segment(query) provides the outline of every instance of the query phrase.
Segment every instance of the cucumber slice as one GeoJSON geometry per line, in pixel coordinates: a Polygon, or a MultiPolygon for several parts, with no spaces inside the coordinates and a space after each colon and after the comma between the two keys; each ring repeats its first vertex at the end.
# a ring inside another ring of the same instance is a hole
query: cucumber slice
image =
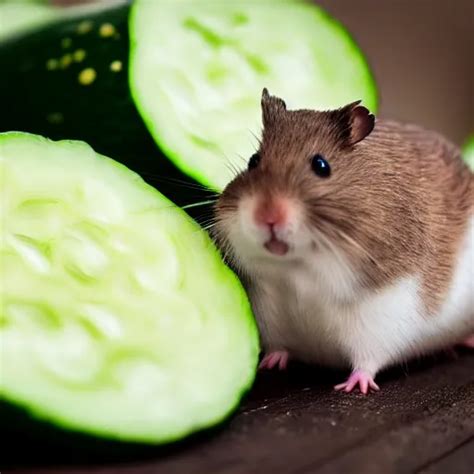
{"type": "Polygon", "coordinates": [[[256,144],[250,138],[249,130],[257,133],[260,127],[260,97],[263,87],[268,87],[272,93],[287,99],[291,108],[334,108],[361,98],[372,111],[377,106],[373,80],[362,55],[345,30],[322,10],[309,2],[264,0],[256,2],[237,2],[230,0],[215,2],[180,0],[172,2],[151,2],[147,0],[137,0],[134,4],[130,23],[131,55],[130,79],[133,97],[150,131],[159,145],[185,173],[214,189],[221,190],[233,176],[232,169],[245,167],[245,161],[254,151],[256,144]]]}
{"type": "Polygon", "coordinates": [[[472,171],[474,172],[474,133],[467,141],[464,146],[463,149],[463,155],[465,160],[472,171]]]}
{"type": "Polygon", "coordinates": [[[0,381],[0,398],[25,408],[36,417],[67,429],[115,440],[148,443],[166,443],[220,422],[233,410],[254,379],[258,353],[258,335],[247,298],[237,278],[222,262],[212,242],[192,219],[123,165],[95,153],[86,143],[69,141],[53,142],[38,136],[20,133],[0,134],[1,232],[0,263],[2,284],[0,288],[1,312],[2,375],[0,381]]]}

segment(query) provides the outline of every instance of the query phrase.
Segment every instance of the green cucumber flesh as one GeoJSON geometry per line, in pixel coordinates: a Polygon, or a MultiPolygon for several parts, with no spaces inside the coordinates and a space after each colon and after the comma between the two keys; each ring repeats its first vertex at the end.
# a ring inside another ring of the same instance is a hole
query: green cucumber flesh
{"type": "Polygon", "coordinates": [[[284,97],[291,108],[335,108],[361,98],[372,111],[377,106],[373,80],[364,58],[345,30],[320,8],[307,2],[263,0],[256,2],[236,2],[229,0],[211,2],[180,0],[173,2],[151,2],[147,0],[138,0],[133,4],[130,25],[131,46],[130,79],[133,97],[150,131],[159,145],[185,173],[214,189],[221,190],[232,177],[234,168],[241,169],[257,145],[250,132],[257,134],[260,128],[260,97],[263,87],[268,87],[272,93],[284,97]]]}
{"type": "Polygon", "coordinates": [[[224,419],[236,406],[253,381],[258,354],[258,335],[247,297],[236,277],[222,262],[212,242],[192,219],[123,165],[95,153],[86,143],[70,141],[53,142],[35,135],[20,133],[0,134],[1,245],[0,250],[2,375],[0,379],[0,397],[9,403],[25,408],[35,417],[66,429],[109,439],[146,443],[166,443],[215,424],[224,419]]]}

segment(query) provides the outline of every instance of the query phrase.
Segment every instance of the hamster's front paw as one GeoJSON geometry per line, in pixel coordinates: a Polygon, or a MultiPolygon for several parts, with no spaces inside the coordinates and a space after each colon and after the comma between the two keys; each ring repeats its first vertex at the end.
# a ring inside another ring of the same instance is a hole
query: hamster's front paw
{"type": "Polygon", "coordinates": [[[357,386],[362,394],[367,394],[370,389],[376,391],[380,390],[379,386],[375,383],[372,376],[368,373],[363,370],[354,370],[346,382],[337,385],[333,388],[338,391],[352,392],[357,386]]]}
{"type": "Polygon", "coordinates": [[[277,366],[281,370],[285,370],[287,367],[289,357],[289,353],[284,350],[279,351],[274,351],[269,353],[265,355],[260,364],[258,369],[272,369],[277,366]]]}

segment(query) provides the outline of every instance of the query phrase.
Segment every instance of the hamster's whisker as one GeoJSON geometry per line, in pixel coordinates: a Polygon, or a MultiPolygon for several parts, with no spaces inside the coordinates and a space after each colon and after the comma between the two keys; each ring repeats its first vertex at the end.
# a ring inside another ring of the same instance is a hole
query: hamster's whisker
{"type": "Polygon", "coordinates": [[[233,163],[229,162],[230,163],[226,163],[227,170],[228,169],[231,173],[233,178],[237,177],[239,174],[239,172],[237,168],[233,163]]]}
{"type": "Polygon", "coordinates": [[[187,209],[197,207],[206,205],[210,204],[215,203],[217,199],[210,199],[212,200],[207,200],[182,206],[181,208],[183,209],[187,209]]]}
{"type": "Polygon", "coordinates": [[[207,191],[212,193],[218,195],[218,193],[213,192],[213,190],[207,186],[197,183],[189,182],[181,179],[164,176],[157,174],[152,173],[144,170],[136,169],[137,173],[144,176],[152,179],[158,181],[165,183],[171,183],[176,184],[180,186],[198,190],[203,191],[207,191]]]}
{"type": "Polygon", "coordinates": [[[229,232],[225,228],[226,225],[229,225],[227,219],[217,218],[215,223],[212,229],[211,235],[216,245],[220,249],[221,256],[225,263],[240,273],[244,272],[244,269],[242,265],[238,260],[234,252],[231,244],[228,238],[229,232]]]}
{"type": "Polygon", "coordinates": [[[323,231],[319,231],[319,228],[317,231],[319,235],[318,237],[319,237],[326,246],[336,257],[342,266],[345,267],[347,264],[346,260],[341,254],[340,250],[334,244],[331,240],[323,231]]]}
{"type": "Polygon", "coordinates": [[[209,227],[211,227],[217,224],[216,220],[212,218],[207,218],[209,219],[206,219],[201,222],[199,222],[199,225],[205,230],[209,227]]]}
{"type": "MultiPolygon", "coordinates": [[[[234,160],[230,160],[228,156],[224,154],[224,164],[227,169],[231,174],[233,179],[234,178],[241,174],[240,173],[243,171],[239,169],[233,161],[234,160]]],[[[240,158],[243,158],[239,155],[236,155],[240,158]]]]}
{"type": "Polygon", "coordinates": [[[213,228],[216,224],[216,222],[213,222],[204,226],[202,226],[202,229],[206,231],[208,231],[213,228]]]}
{"type": "Polygon", "coordinates": [[[233,255],[230,244],[228,242],[224,242],[221,247],[222,259],[223,257],[224,262],[228,264],[237,267],[241,266],[237,264],[237,262],[233,255]]]}
{"type": "MultiPolygon", "coordinates": [[[[250,133],[255,139],[257,142],[260,147],[261,145],[261,138],[256,135],[251,129],[247,129],[250,133]]],[[[258,151],[256,148],[255,151],[258,151]]]]}
{"type": "Polygon", "coordinates": [[[374,258],[372,254],[351,237],[345,232],[340,229],[336,228],[336,232],[351,245],[359,250],[364,254],[374,263],[380,268],[382,268],[382,265],[374,258]]]}
{"type": "Polygon", "coordinates": [[[211,213],[210,215],[208,212],[208,214],[200,216],[200,217],[201,218],[197,219],[199,224],[201,225],[205,225],[207,223],[214,222],[218,221],[217,220],[215,215],[211,213]]]}
{"type": "Polygon", "coordinates": [[[247,159],[241,155],[239,154],[237,154],[237,157],[242,160],[243,164],[244,162],[245,167],[247,167],[248,159],[247,159]]]}
{"type": "MultiPolygon", "coordinates": [[[[333,244],[326,234],[335,233],[347,243],[359,251],[371,261],[380,268],[383,268],[382,264],[365,248],[346,232],[341,227],[339,220],[329,216],[324,212],[317,212],[317,217],[314,221],[314,228],[319,230],[323,222],[330,226],[330,229],[321,229],[321,235],[326,239],[326,243],[331,245],[333,252],[334,252],[333,244]]],[[[330,212],[331,210],[330,206],[317,206],[318,211],[322,210],[326,207],[330,212]]]]}

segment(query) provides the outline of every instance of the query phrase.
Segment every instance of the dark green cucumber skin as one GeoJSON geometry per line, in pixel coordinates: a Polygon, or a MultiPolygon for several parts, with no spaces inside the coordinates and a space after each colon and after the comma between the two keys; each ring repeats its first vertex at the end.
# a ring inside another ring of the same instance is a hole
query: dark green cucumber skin
{"type": "MultiPolygon", "coordinates": [[[[121,162],[138,174],[179,206],[195,203],[208,199],[209,191],[199,188],[193,179],[183,174],[161,151],[148,131],[136,108],[130,92],[128,81],[129,43],[128,24],[130,5],[126,5],[79,18],[69,19],[54,23],[34,32],[0,45],[0,131],[25,131],[45,136],[54,140],[63,139],[83,140],[93,147],[95,151],[121,162]],[[73,62],[64,69],[47,70],[46,64],[49,59],[56,59],[82,48],[87,55],[82,62],[73,62]],[[77,77],[84,68],[93,68],[96,72],[96,79],[89,85],[81,85],[77,77]],[[112,24],[120,37],[102,37],[98,32],[104,23],[112,24]],[[78,25],[85,20],[93,21],[92,30],[85,34],[77,34],[78,25]],[[112,72],[109,65],[114,61],[122,61],[122,71],[112,72]],[[66,48],[61,43],[68,37],[72,45],[66,48]],[[57,120],[58,114],[62,114],[63,120],[57,120]]],[[[210,205],[189,209],[188,213],[198,220],[210,217],[211,210],[210,205]]]]}
{"type": "Polygon", "coordinates": [[[65,429],[43,420],[31,416],[29,412],[20,406],[0,401],[0,414],[2,421],[2,453],[0,459],[0,471],[4,471],[32,466],[36,468],[41,465],[52,467],[60,465],[89,465],[93,463],[127,462],[167,456],[188,449],[192,446],[208,440],[219,433],[226,426],[227,418],[215,426],[193,434],[181,440],[159,445],[125,442],[103,438],[65,429]]]}
{"type": "Polygon", "coordinates": [[[220,433],[246,400],[249,396],[250,386],[241,395],[240,401],[222,420],[211,427],[199,430],[178,440],[173,440],[158,444],[124,441],[89,434],[65,428],[57,424],[36,416],[25,406],[0,399],[0,418],[2,422],[2,453],[0,457],[0,471],[43,465],[51,467],[61,465],[71,465],[112,462],[135,462],[139,459],[157,458],[171,455],[208,441],[220,433]]]}

